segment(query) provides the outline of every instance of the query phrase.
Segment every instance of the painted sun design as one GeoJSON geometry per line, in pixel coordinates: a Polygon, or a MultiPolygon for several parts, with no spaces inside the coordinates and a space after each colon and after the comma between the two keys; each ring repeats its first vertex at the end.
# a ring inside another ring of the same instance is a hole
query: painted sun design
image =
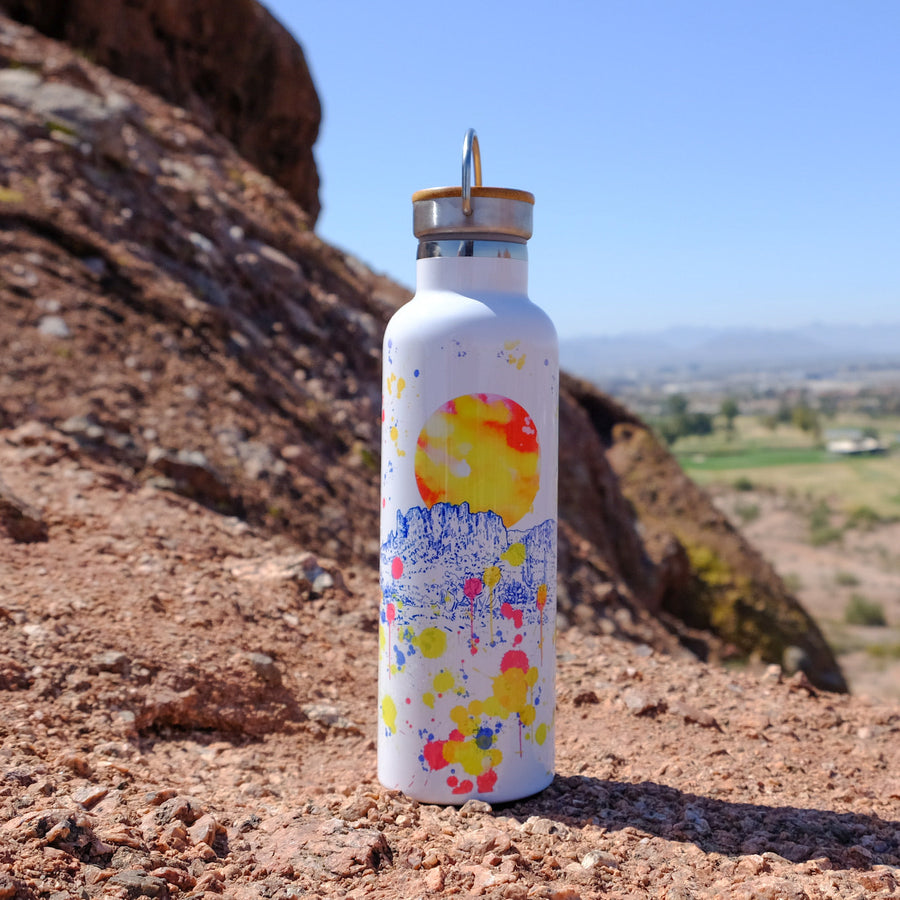
{"type": "Polygon", "coordinates": [[[460,396],[443,404],[428,419],[418,437],[414,466],[418,490],[428,508],[441,501],[457,505],[467,501],[471,513],[492,511],[500,515],[507,529],[516,523],[532,508],[540,483],[539,444],[536,426],[526,410],[513,400],[500,395],[483,393],[460,396]]]}

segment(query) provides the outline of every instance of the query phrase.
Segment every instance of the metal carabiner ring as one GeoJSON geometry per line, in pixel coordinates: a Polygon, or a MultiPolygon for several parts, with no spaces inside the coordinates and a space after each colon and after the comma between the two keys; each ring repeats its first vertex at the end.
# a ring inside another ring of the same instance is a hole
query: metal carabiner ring
{"type": "Polygon", "coordinates": [[[466,133],[464,138],[462,160],[462,208],[464,215],[471,216],[473,211],[471,200],[471,192],[472,171],[474,167],[474,180],[477,187],[482,186],[482,179],[480,151],[477,135],[474,129],[470,128],[466,133]]]}

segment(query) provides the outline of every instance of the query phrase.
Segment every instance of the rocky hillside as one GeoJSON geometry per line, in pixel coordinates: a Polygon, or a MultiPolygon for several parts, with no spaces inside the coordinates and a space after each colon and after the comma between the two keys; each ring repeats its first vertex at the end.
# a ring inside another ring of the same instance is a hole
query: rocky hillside
{"type": "MultiPolygon", "coordinates": [[[[897,891],[900,711],[818,691],[843,688],[841,674],[817,630],[767,566],[687,480],[641,422],[585,384],[566,378],[561,398],[559,778],[539,797],[497,811],[482,803],[458,810],[421,806],[380,788],[374,780],[376,577],[381,331],[405,292],[316,238],[313,201],[304,205],[241,154],[203,110],[173,105],[150,88],[112,74],[89,47],[80,53],[0,14],[0,838],[0,897],[388,897],[467,892],[492,897],[888,896],[897,891]],[[715,662],[754,655],[801,670],[792,676],[779,665],[729,675],[715,662]]],[[[179,16],[177,4],[105,3],[108,17],[145,15],[179,16]]],[[[52,27],[65,35],[71,4],[58,4],[52,27]]],[[[248,3],[248,20],[267,30],[269,19],[248,3]]]]}
{"type": "Polygon", "coordinates": [[[318,177],[312,151],[321,119],[319,102],[302,50],[287,31],[255,0],[200,0],[189,5],[161,0],[97,3],[90,0],[2,0],[0,4],[11,16],[79,50],[92,61],[189,111],[195,124],[226,136],[247,160],[288,191],[314,223],[319,211],[318,177]]]}
{"type": "MultiPolygon", "coordinates": [[[[188,97],[189,112],[85,59],[108,56],[108,28],[125,16],[135,33],[203,35],[192,19],[209,20],[221,3],[198,4],[182,21],[169,3],[111,4],[101,27],[88,27],[84,3],[48,21],[26,2],[7,0],[13,10],[45,27],[91,42],[83,54],[8,25],[0,74],[0,100],[4,105],[2,202],[0,216],[6,246],[0,338],[8,361],[0,408],[9,427],[35,421],[64,430],[137,481],[165,486],[273,532],[285,533],[345,564],[373,565],[377,557],[377,470],[379,463],[380,343],[384,322],[406,293],[319,240],[312,229],[317,199],[304,208],[239,155],[225,136],[240,126],[215,106],[215,93],[188,97]]],[[[638,420],[586,385],[567,380],[561,397],[561,621],[595,632],[625,635],[663,647],[686,646],[701,657],[753,656],[802,668],[816,685],[842,691],[844,681],[820,633],[767,566],[688,481],[638,420]]],[[[200,75],[217,55],[184,39],[144,47],[184,74],[184,87],[221,82],[200,75]]],[[[253,3],[247,18],[272,58],[294,60],[279,71],[279,85],[306,71],[299,48],[284,50],[285,31],[253,3]]],[[[302,93],[310,96],[306,118],[317,121],[318,105],[307,76],[302,93]]],[[[317,183],[314,172],[293,194],[312,197],[317,183]]],[[[271,109],[261,106],[257,125],[269,134],[271,109]]],[[[232,66],[219,76],[251,90],[232,66]]],[[[273,129],[273,153],[290,156],[292,143],[279,146],[273,129]]]]}

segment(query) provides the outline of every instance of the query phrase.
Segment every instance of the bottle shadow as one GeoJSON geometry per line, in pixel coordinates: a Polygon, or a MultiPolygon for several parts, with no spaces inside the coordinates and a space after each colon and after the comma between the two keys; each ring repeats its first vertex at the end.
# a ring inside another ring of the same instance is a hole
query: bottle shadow
{"type": "Polygon", "coordinates": [[[593,824],[611,831],[629,828],[671,841],[690,842],[705,852],[734,856],[772,852],[794,863],[826,857],[834,869],[868,869],[877,864],[900,866],[900,821],[887,821],[875,815],[785,806],[730,802],[689,793],[655,782],[623,783],[582,776],[557,776],[545,791],[525,800],[494,809],[523,822],[535,815],[568,828],[593,824]]]}

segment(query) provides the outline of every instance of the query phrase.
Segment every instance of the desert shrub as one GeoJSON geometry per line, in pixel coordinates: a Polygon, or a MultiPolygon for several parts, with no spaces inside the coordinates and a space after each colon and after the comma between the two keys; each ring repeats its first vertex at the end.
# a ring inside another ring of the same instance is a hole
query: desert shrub
{"type": "Polygon", "coordinates": [[[756,520],[760,514],[760,510],[757,504],[738,503],[734,509],[742,524],[746,525],[756,520]]]}
{"type": "Polygon", "coordinates": [[[754,484],[747,476],[741,476],[734,481],[733,486],[735,490],[745,492],[754,490],[754,484]]]}
{"type": "Polygon", "coordinates": [[[787,590],[793,594],[796,594],[804,586],[801,577],[796,573],[787,573],[782,579],[787,590]]]}
{"type": "Polygon", "coordinates": [[[860,582],[859,578],[851,572],[839,571],[835,575],[835,582],[838,586],[849,587],[859,586],[860,582]]]}
{"type": "Polygon", "coordinates": [[[818,436],[820,430],[820,426],[818,414],[811,408],[804,403],[795,406],[791,412],[791,423],[797,428],[804,432],[810,432],[818,436]]]}
{"type": "Polygon", "coordinates": [[[891,644],[874,644],[866,646],[866,653],[876,659],[887,660],[900,659],[900,643],[895,643],[891,644]]]}
{"type": "Polygon", "coordinates": [[[881,516],[873,509],[866,505],[862,505],[853,509],[848,516],[846,521],[847,527],[856,528],[865,531],[869,531],[873,529],[883,521],[881,516]]]}
{"type": "Polygon", "coordinates": [[[815,505],[809,515],[809,527],[810,541],[813,546],[820,546],[840,540],[843,535],[842,530],[831,524],[831,512],[826,502],[822,500],[815,505]]]}
{"type": "Polygon", "coordinates": [[[853,625],[878,626],[886,626],[886,620],[883,607],[880,603],[870,600],[860,593],[853,593],[845,609],[844,617],[846,622],[853,625]]]}

